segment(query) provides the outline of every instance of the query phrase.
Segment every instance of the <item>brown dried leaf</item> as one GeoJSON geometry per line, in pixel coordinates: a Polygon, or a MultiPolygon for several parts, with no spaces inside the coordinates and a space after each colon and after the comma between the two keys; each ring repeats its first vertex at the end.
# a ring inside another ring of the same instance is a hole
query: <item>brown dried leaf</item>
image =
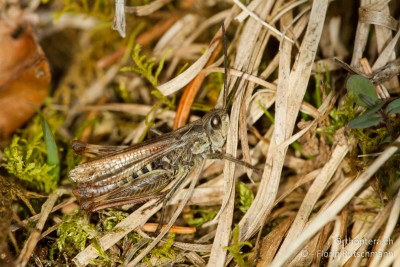
{"type": "Polygon", "coordinates": [[[51,78],[49,66],[41,49],[34,38],[33,32],[31,27],[21,25],[16,28],[11,27],[3,21],[0,21],[0,74],[0,137],[4,137],[9,135],[28,121],[30,117],[34,114],[37,108],[41,105],[48,93],[51,78]]]}

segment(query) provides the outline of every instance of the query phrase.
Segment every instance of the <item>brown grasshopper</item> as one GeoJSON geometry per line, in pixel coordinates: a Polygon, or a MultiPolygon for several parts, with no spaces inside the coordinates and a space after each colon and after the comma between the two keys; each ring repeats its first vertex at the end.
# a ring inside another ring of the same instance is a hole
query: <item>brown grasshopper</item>
{"type": "Polygon", "coordinates": [[[90,145],[79,141],[73,141],[72,147],[77,154],[91,153],[97,156],[94,160],[78,165],[70,173],[70,177],[77,185],[73,192],[80,202],[82,209],[89,212],[122,205],[140,203],[154,198],[158,198],[165,203],[174,193],[194,167],[198,166],[201,161],[207,158],[225,158],[250,168],[255,168],[249,164],[222,154],[222,149],[226,141],[229,124],[228,107],[234,95],[236,90],[232,90],[231,94],[227,97],[227,75],[225,30],[222,25],[225,65],[224,92],[224,103],[222,108],[216,108],[207,113],[200,119],[169,133],[160,135],[156,138],[128,147],[90,145]],[[177,181],[168,192],[161,192],[165,187],[170,184],[173,180],[177,181]]]}

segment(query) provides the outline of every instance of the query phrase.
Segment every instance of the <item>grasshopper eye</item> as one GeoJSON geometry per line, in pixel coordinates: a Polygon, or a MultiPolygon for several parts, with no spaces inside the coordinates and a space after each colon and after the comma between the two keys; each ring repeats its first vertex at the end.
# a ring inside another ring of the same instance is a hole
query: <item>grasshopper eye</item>
{"type": "Polygon", "coordinates": [[[221,119],[219,115],[215,115],[211,120],[210,124],[212,128],[212,129],[217,130],[221,128],[221,123],[222,125],[221,119]]]}

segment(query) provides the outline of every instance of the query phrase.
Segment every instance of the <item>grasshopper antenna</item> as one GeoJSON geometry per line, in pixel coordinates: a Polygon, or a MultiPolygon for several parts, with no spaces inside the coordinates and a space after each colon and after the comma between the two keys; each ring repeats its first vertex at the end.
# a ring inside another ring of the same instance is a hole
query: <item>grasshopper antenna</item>
{"type": "Polygon", "coordinates": [[[228,66],[227,45],[227,40],[225,28],[224,23],[222,23],[222,37],[224,57],[224,71],[225,75],[224,76],[223,103],[223,107],[226,111],[227,110],[229,109],[232,103],[234,97],[238,89],[240,81],[243,79],[245,73],[243,73],[239,79],[235,81],[235,83],[232,90],[228,94],[228,76],[229,70],[228,66]]]}
{"type": "Polygon", "coordinates": [[[228,72],[227,53],[227,46],[226,33],[224,24],[223,22],[221,27],[222,29],[222,37],[224,57],[224,85],[223,94],[224,92],[223,99],[223,108],[226,109],[228,105],[227,99],[228,95],[228,87],[227,82],[228,72]]]}

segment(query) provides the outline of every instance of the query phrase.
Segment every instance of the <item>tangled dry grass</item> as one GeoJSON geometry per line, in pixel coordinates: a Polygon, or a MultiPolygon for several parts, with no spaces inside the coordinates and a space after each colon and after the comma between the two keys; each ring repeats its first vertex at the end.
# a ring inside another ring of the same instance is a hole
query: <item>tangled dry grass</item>
{"type": "MultiPolygon", "coordinates": [[[[367,75],[397,59],[399,31],[398,20],[399,4],[388,1],[375,0],[350,3],[339,1],[271,1],[255,0],[247,4],[237,1],[176,1],[156,0],[145,5],[132,7],[130,1],[116,1],[117,7],[97,1],[89,4],[89,9],[82,8],[85,1],[73,3],[53,1],[48,7],[59,12],[59,17],[49,27],[38,26],[42,45],[51,65],[62,76],[56,81],[50,102],[43,109],[44,116],[57,118],[55,133],[62,160],[61,185],[42,201],[36,201],[32,212],[13,211],[13,219],[5,223],[8,234],[1,246],[6,252],[3,260],[11,262],[14,254],[18,265],[54,265],[59,264],[129,266],[159,265],[234,266],[394,266],[399,265],[400,244],[398,220],[400,211],[400,194],[397,146],[399,130],[395,128],[396,139],[385,143],[376,141],[376,136],[391,135],[383,125],[368,130],[350,129],[345,124],[362,110],[350,102],[345,90],[348,71],[334,61],[334,57],[350,62],[350,69],[367,75]],[[202,167],[193,171],[166,208],[168,223],[155,237],[147,233],[149,227],[158,222],[162,205],[154,206],[155,200],[125,211],[108,211],[78,219],[79,215],[67,215],[78,205],[71,192],[68,170],[75,164],[68,142],[76,137],[86,142],[108,144],[132,144],[142,141],[150,128],[175,129],[196,118],[222,101],[223,54],[221,24],[225,25],[228,40],[229,90],[237,84],[239,89],[230,112],[231,121],[225,153],[263,169],[261,176],[230,161],[207,160],[202,167]],[[68,227],[88,229],[82,247],[65,248],[73,244],[62,231],[71,231],[68,227]],[[188,226],[188,218],[196,218],[196,209],[215,216],[195,228],[188,226]],[[109,27],[114,14],[118,14],[114,22],[115,32],[109,27]],[[248,189],[242,192],[236,185],[239,181],[248,189]],[[60,33],[65,42],[54,38],[54,32],[60,33]],[[38,222],[33,226],[27,226],[28,220],[38,222]],[[171,231],[178,233],[171,243],[171,231]],[[163,247],[169,249],[161,257],[163,247]],[[112,221],[112,230],[105,228],[112,221]]],[[[398,67],[395,63],[390,79],[375,85],[389,97],[399,97],[398,67]]],[[[391,117],[392,124],[398,127],[398,114],[391,117]]],[[[39,7],[36,14],[42,18],[50,15],[41,13],[39,7]]]]}

